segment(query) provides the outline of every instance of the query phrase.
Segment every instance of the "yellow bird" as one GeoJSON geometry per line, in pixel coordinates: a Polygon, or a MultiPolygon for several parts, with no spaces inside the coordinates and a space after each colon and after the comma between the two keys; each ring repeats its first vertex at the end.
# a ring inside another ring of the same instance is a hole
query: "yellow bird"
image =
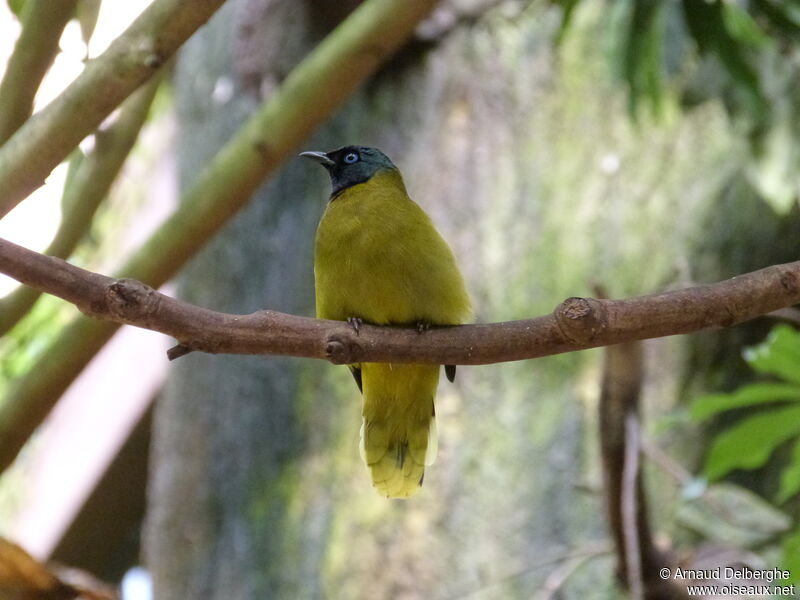
{"type": "MultiPolygon", "coordinates": [[[[358,146],[348,146],[329,152],[305,152],[300,154],[319,163],[327,169],[332,183],[332,193],[316,232],[315,261],[316,314],[318,318],[348,321],[357,331],[361,323],[380,325],[416,325],[421,332],[429,325],[461,324],[471,317],[470,301],[453,253],[428,216],[408,195],[401,174],[393,163],[378,149],[358,146]]],[[[363,417],[360,448],[376,489],[388,497],[410,497],[418,491],[422,483],[425,466],[432,463],[437,449],[434,400],[439,378],[440,365],[364,363],[349,366],[363,396],[363,417]]],[[[451,382],[455,376],[455,365],[448,365],[444,369],[451,382]]]]}

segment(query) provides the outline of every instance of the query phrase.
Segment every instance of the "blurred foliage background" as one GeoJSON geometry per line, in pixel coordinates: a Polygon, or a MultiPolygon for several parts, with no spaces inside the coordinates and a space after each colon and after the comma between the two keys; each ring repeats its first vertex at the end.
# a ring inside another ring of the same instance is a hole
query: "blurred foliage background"
{"type": "MultiPolygon", "coordinates": [[[[598,283],[618,298],[708,282],[797,258],[800,247],[798,89],[800,2],[778,1],[444,0],[408,44],[302,148],[325,150],[352,143],[378,146],[400,166],[412,197],[428,211],[460,260],[481,323],[543,315],[568,296],[590,295],[598,283]]],[[[621,598],[603,505],[597,418],[601,349],[510,364],[460,368],[456,385],[442,383],[437,400],[440,452],[417,499],[391,503],[373,493],[357,451],[360,399],[345,369],[282,357],[188,355],[172,365],[155,405],[142,556],[153,577],[156,598],[621,598]]],[[[764,318],[732,329],[646,342],[643,392],[645,475],[656,541],[690,563],[704,555],[762,567],[787,566],[800,578],[799,466],[797,317],[782,315],[791,323],[770,334],[777,319],[764,318]],[[743,357],[743,347],[765,344],[743,357]]],[[[273,94],[291,70],[358,2],[231,0],[183,49],[172,74],[158,93],[146,127],[175,132],[168,149],[145,134],[134,151],[140,174],[117,185],[88,227],[71,260],[106,272],[129,251],[121,231],[148,211],[148,165],[174,157],[180,187],[185,189],[252,111],[273,94]]],[[[292,158],[195,258],[176,281],[179,297],[219,311],[247,313],[263,308],[313,315],[313,233],[327,197],[327,180],[316,170],[292,158]]],[[[74,312],[59,301],[45,297],[0,340],[0,393],[17,377],[36,368],[37,358],[74,312]]],[[[0,481],[0,522],[11,518],[25,497],[25,453],[0,481]]]]}

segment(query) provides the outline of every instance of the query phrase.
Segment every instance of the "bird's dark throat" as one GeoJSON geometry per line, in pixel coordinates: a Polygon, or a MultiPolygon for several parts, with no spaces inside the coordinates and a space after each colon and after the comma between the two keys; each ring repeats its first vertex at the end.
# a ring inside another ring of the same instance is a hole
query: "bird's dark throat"
{"type": "Polygon", "coordinates": [[[333,202],[337,198],[345,191],[359,184],[365,183],[371,179],[372,175],[371,175],[354,178],[356,177],[344,179],[332,178],[332,192],[329,199],[329,202],[333,202]]]}

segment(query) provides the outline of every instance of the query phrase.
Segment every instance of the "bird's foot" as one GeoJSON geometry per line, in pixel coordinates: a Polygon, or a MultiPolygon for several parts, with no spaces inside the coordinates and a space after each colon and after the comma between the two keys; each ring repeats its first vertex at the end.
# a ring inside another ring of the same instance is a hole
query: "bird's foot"
{"type": "Polygon", "coordinates": [[[360,329],[363,324],[363,319],[358,317],[348,317],[345,321],[349,324],[358,336],[360,329]]]}
{"type": "Polygon", "coordinates": [[[418,334],[421,334],[430,329],[430,323],[423,321],[418,321],[416,324],[416,329],[418,334]]]}

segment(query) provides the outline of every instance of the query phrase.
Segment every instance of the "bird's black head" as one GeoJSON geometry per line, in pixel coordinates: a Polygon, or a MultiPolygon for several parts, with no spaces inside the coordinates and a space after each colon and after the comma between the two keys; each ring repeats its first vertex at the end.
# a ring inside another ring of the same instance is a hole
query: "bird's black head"
{"type": "Polygon", "coordinates": [[[326,168],[329,172],[332,184],[332,195],[336,195],[343,190],[354,185],[368,181],[371,177],[380,171],[390,169],[396,169],[395,165],[380,151],[374,148],[359,146],[347,146],[328,152],[304,152],[299,155],[314,160],[326,168]]]}

